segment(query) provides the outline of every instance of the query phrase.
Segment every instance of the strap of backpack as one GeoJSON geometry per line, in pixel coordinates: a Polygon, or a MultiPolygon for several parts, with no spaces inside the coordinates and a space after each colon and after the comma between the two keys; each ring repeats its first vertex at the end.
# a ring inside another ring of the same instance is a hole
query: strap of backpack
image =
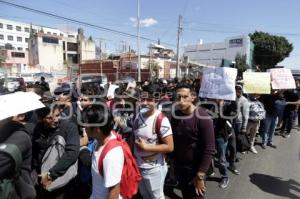
{"type": "Polygon", "coordinates": [[[120,141],[116,139],[111,139],[113,140],[109,140],[104,147],[99,158],[98,162],[98,166],[99,174],[103,176],[103,161],[107,153],[112,149],[118,146],[121,146],[121,142],[120,141]]]}
{"type": "Polygon", "coordinates": [[[153,129],[153,133],[156,133],[158,136],[161,143],[162,141],[162,137],[160,131],[161,126],[162,122],[162,121],[165,117],[164,113],[162,112],[160,112],[154,120],[153,129]]]}
{"type": "Polygon", "coordinates": [[[15,164],[15,170],[14,172],[16,176],[18,175],[21,169],[22,163],[22,155],[20,149],[14,144],[13,144],[4,143],[0,144],[0,151],[6,154],[12,158],[14,160],[15,164]]]}

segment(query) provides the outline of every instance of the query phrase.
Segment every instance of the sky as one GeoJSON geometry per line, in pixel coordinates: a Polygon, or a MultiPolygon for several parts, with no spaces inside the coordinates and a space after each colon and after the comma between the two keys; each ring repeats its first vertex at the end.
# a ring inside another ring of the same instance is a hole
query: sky
{"type": "MultiPolygon", "coordinates": [[[[201,38],[204,43],[217,42],[222,42],[225,38],[233,36],[249,34],[255,31],[262,31],[287,38],[289,42],[293,44],[294,48],[293,52],[283,62],[278,64],[294,69],[300,69],[300,27],[297,22],[300,17],[300,0],[294,0],[277,1],[271,0],[201,0],[140,0],[140,4],[141,36],[157,41],[159,39],[164,46],[176,50],[178,19],[179,15],[183,16],[182,33],[180,41],[181,46],[180,50],[181,54],[185,45],[197,43],[201,38]]],[[[137,0],[22,0],[8,0],[6,1],[35,9],[52,13],[61,16],[74,19],[95,25],[120,31],[136,35],[137,31],[136,25],[137,7],[137,0]]],[[[103,50],[105,50],[109,53],[118,51],[124,43],[130,45],[132,49],[136,50],[136,38],[130,37],[76,24],[63,20],[38,14],[3,4],[0,2],[0,17],[2,18],[56,28],[71,30],[75,30],[80,27],[84,29],[86,36],[92,35],[97,44],[101,41],[103,50]]],[[[152,42],[141,39],[141,53],[147,53],[147,47],[152,42]]]]}

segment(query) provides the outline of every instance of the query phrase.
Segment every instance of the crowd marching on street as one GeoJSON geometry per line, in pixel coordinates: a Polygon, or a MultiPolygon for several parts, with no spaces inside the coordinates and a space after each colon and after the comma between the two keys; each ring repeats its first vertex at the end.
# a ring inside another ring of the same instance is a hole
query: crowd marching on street
{"type": "Polygon", "coordinates": [[[275,131],[285,139],[290,138],[292,128],[300,124],[300,82],[296,82],[296,89],[272,89],[271,94],[244,93],[243,81],[236,81],[234,86],[235,100],[216,99],[200,97],[201,79],[187,79],[155,80],[139,82],[110,82],[105,86],[91,82],[84,83],[76,82],[51,90],[43,76],[40,82],[11,94],[0,85],[0,158],[0,198],[53,199],[102,199],[130,198],[161,199],[165,198],[164,186],[170,186],[179,189],[184,199],[194,199],[209,198],[205,181],[210,176],[219,176],[220,192],[230,184],[229,171],[239,176],[240,170],[235,163],[239,160],[236,154],[250,152],[258,155],[257,147],[267,150],[278,147],[272,142],[275,131]],[[16,96],[25,96],[14,99],[14,104],[8,102],[16,96]],[[39,107],[30,106],[26,104],[39,104],[39,107]],[[15,110],[19,107],[28,107],[28,109],[15,110]],[[32,101],[25,97],[30,94],[32,101]]]}

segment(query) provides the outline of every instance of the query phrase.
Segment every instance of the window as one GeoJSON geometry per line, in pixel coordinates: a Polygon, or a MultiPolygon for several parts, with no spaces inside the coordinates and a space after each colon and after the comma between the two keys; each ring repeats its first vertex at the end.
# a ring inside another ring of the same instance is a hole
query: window
{"type": "Polygon", "coordinates": [[[54,33],[52,34],[56,36],[57,34],[58,33],[54,33]]]}
{"type": "Polygon", "coordinates": [[[60,41],[56,38],[52,37],[42,37],[43,42],[46,43],[58,44],[59,42],[60,41]]]}
{"type": "Polygon", "coordinates": [[[9,35],[8,34],[7,38],[9,41],[13,41],[13,36],[9,35]]]}
{"type": "Polygon", "coordinates": [[[60,36],[64,36],[61,32],[60,35],[60,36]]]}
{"type": "Polygon", "coordinates": [[[4,40],[4,35],[0,34],[0,40],[4,40]]]}
{"type": "Polygon", "coordinates": [[[22,51],[24,49],[21,47],[16,48],[20,51],[22,51]]]}
{"type": "Polygon", "coordinates": [[[29,39],[30,38],[25,38],[25,42],[28,43],[29,39]]]}
{"type": "Polygon", "coordinates": [[[24,58],[25,57],[25,53],[19,52],[11,52],[11,56],[14,57],[24,58]]]}
{"type": "Polygon", "coordinates": [[[67,50],[70,51],[77,51],[77,43],[72,43],[68,42],[67,45],[67,50]]]}
{"type": "Polygon", "coordinates": [[[24,29],[26,33],[27,31],[29,33],[30,32],[29,28],[25,27],[24,29]]]}
{"type": "Polygon", "coordinates": [[[37,32],[37,29],[32,29],[32,32],[35,33],[37,32]]]}
{"type": "Polygon", "coordinates": [[[7,28],[8,30],[12,30],[13,28],[13,26],[8,24],[7,23],[7,28]]]}
{"type": "Polygon", "coordinates": [[[1,22],[0,24],[0,28],[2,29],[3,28],[3,24],[1,22]]]}
{"type": "Polygon", "coordinates": [[[22,42],[22,37],[17,37],[17,41],[20,42],[22,42]]]}
{"type": "Polygon", "coordinates": [[[76,36],[72,35],[68,35],[69,38],[74,38],[76,36]]]}
{"type": "Polygon", "coordinates": [[[21,26],[16,26],[16,30],[18,31],[22,31],[22,30],[21,26]]]}
{"type": "Polygon", "coordinates": [[[48,32],[46,33],[50,35],[51,33],[52,32],[48,32]]]}

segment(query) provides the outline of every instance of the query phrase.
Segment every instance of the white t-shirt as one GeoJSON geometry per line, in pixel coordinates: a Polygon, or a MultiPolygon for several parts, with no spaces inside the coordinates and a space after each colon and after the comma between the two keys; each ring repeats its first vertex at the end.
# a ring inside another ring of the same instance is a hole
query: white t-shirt
{"type": "MultiPolygon", "coordinates": [[[[92,175],[92,181],[93,187],[92,192],[91,199],[107,199],[108,197],[108,188],[120,183],[121,179],[122,171],[124,163],[124,156],[123,151],[121,146],[116,147],[107,152],[107,153],[103,160],[103,178],[101,174],[99,174],[98,165],[99,158],[105,145],[101,146],[98,150],[93,152],[92,159],[92,167],[91,171],[92,175]]],[[[117,138],[112,134],[109,140],[117,138]]],[[[122,199],[121,195],[118,199],[122,199]]]]}
{"type": "MultiPolygon", "coordinates": [[[[157,117],[160,113],[160,111],[156,110],[154,114],[147,118],[144,118],[142,114],[138,114],[137,118],[135,118],[134,125],[134,131],[135,139],[141,138],[145,140],[147,144],[151,144],[156,145],[160,144],[160,139],[172,135],[172,131],[170,123],[167,117],[164,117],[161,123],[160,133],[161,137],[161,138],[160,138],[155,131],[155,125],[154,123],[157,117]]],[[[135,145],[134,148],[134,153],[139,167],[142,168],[148,169],[156,167],[160,165],[164,165],[165,161],[164,158],[164,154],[160,153],[147,152],[142,150],[135,145]]]]}

